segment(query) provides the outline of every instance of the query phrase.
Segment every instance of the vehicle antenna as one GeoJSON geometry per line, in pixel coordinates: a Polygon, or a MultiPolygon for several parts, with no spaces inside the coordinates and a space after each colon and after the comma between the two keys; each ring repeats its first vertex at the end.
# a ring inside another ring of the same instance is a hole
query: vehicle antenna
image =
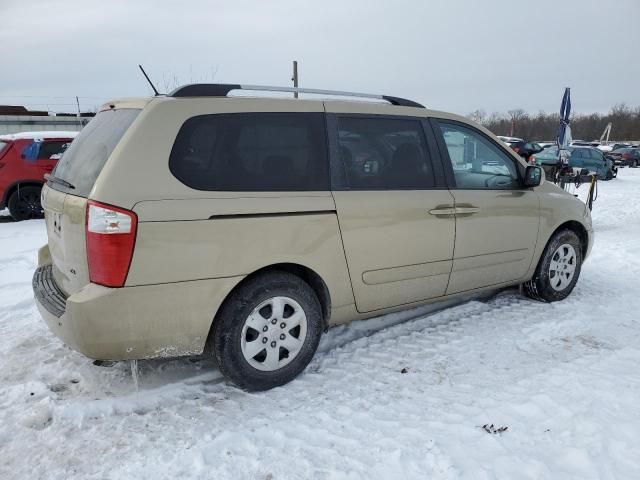
{"type": "Polygon", "coordinates": [[[143,68],[142,65],[138,64],[139,68],[143,74],[147,81],[149,83],[155,94],[155,96],[159,96],[160,95],[158,91],[143,68]]]}

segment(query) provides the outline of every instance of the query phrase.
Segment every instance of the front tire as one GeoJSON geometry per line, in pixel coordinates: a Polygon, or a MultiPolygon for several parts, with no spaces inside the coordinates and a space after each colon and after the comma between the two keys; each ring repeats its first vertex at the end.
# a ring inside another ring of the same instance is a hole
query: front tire
{"type": "Polygon", "coordinates": [[[524,284],[524,290],[527,296],[534,299],[547,302],[552,302],[565,299],[572,291],[576,284],[581,270],[582,260],[582,249],[580,239],[572,230],[561,230],[554,235],[548,243],[538,264],[533,278],[524,284]]]}
{"type": "Polygon", "coordinates": [[[14,220],[19,221],[38,218],[43,218],[43,211],[40,200],[41,188],[36,186],[27,186],[19,188],[11,194],[7,203],[10,214],[14,220]]]}
{"type": "Polygon", "coordinates": [[[225,377],[243,389],[250,391],[266,390],[288,383],[304,370],[313,357],[318,346],[323,328],[323,319],[320,303],[315,293],[308,284],[296,276],[287,272],[274,271],[251,278],[232,293],[224,303],[215,319],[209,342],[221,371],[225,377]]]}

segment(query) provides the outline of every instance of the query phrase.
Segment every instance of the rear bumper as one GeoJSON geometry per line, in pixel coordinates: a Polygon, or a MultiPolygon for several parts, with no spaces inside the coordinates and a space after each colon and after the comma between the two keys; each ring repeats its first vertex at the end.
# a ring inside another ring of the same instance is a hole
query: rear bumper
{"type": "Polygon", "coordinates": [[[58,319],[64,314],[65,310],[67,297],[59,288],[54,281],[51,264],[36,268],[32,281],[33,292],[37,302],[49,313],[58,319]]]}
{"type": "MultiPolygon", "coordinates": [[[[71,348],[93,359],[108,360],[123,360],[182,356],[202,353],[216,311],[228,293],[243,277],[234,277],[165,284],[117,288],[109,288],[91,283],[67,298],[53,280],[50,261],[38,266],[33,278],[33,287],[36,304],[43,318],[52,332],[71,348]]],[[[45,261],[49,258],[47,245],[39,253],[39,258],[45,261]]]]}
{"type": "Polygon", "coordinates": [[[633,159],[626,159],[622,160],[615,160],[613,164],[617,167],[623,166],[621,167],[627,167],[633,165],[633,159]]]}

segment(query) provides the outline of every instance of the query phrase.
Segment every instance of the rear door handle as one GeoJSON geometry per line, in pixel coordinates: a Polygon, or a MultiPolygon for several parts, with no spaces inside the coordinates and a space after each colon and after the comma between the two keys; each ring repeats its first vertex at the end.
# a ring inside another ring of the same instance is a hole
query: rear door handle
{"type": "Polygon", "coordinates": [[[429,210],[430,215],[441,216],[448,216],[453,215],[456,213],[456,209],[451,207],[447,207],[449,208],[440,208],[429,210]]]}
{"type": "Polygon", "coordinates": [[[479,212],[481,208],[475,207],[457,207],[454,209],[456,214],[474,214],[479,212]]]}

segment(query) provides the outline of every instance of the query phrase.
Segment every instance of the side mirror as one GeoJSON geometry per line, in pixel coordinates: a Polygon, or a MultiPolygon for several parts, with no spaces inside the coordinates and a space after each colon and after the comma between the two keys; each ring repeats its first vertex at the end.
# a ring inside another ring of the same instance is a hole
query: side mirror
{"type": "Polygon", "coordinates": [[[526,167],[524,179],[524,186],[530,188],[539,186],[541,182],[542,178],[542,171],[541,167],[531,165],[526,167]]]}

